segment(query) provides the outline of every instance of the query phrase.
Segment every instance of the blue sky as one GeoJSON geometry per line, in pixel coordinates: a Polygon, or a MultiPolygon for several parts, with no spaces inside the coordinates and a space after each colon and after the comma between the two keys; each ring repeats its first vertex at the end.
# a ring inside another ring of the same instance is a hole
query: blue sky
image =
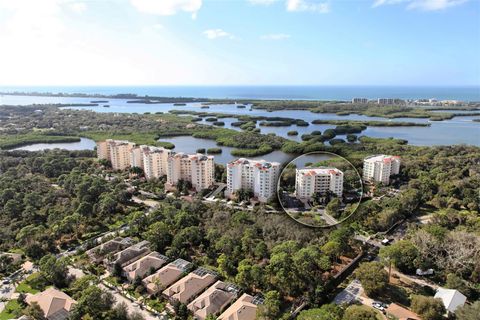
{"type": "Polygon", "coordinates": [[[403,85],[428,86],[457,85],[480,85],[480,0],[275,0],[83,0],[0,0],[0,38],[2,42],[0,53],[0,85],[278,85],[282,84],[305,85],[403,85]]]}

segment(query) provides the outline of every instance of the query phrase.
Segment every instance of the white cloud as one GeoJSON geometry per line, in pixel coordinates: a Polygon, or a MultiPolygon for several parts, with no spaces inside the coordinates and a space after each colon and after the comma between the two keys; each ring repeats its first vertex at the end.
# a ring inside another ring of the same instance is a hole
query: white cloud
{"type": "Polygon", "coordinates": [[[289,39],[291,36],[288,34],[278,33],[276,34],[270,34],[262,35],[260,38],[264,40],[282,40],[289,39]]]}
{"type": "Polygon", "coordinates": [[[166,16],[164,15],[174,15],[177,13],[182,11],[186,12],[191,13],[193,19],[195,19],[202,5],[202,0],[130,0],[131,4],[139,11],[143,13],[166,16]]]}
{"type": "Polygon", "coordinates": [[[69,6],[72,11],[78,14],[81,14],[87,10],[87,6],[86,3],[82,2],[73,2],[75,3],[70,3],[69,6]]]}
{"type": "Polygon", "coordinates": [[[322,2],[311,0],[287,0],[286,5],[287,11],[294,12],[306,11],[313,12],[322,13],[326,13],[330,12],[330,6],[328,2],[322,2]]]}
{"type": "Polygon", "coordinates": [[[207,38],[212,40],[214,39],[221,38],[225,38],[233,39],[234,37],[233,35],[221,29],[207,29],[209,30],[205,30],[203,33],[207,38]]]}
{"type": "Polygon", "coordinates": [[[460,5],[468,1],[469,0],[375,0],[372,7],[376,7],[384,5],[392,5],[401,3],[405,3],[407,5],[407,9],[416,9],[426,11],[434,11],[443,10],[452,7],[460,5]]]}
{"type": "Polygon", "coordinates": [[[260,5],[267,6],[271,5],[279,0],[247,0],[250,4],[255,5],[260,5]]]}

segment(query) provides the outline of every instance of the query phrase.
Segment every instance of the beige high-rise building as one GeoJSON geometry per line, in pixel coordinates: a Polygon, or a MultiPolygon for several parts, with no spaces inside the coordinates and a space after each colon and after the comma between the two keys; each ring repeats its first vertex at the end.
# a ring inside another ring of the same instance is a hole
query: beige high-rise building
{"type": "Polygon", "coordinates": [[[390,184],[390,176],[394,175],[399,173],[400,169],[400,157],[396,156],[384,155],[374,155],[364,159],[363,174],[363,179],[366,181],[371,181],[380,182],[386,185],[390,184]]]}
{"type": "Polygon", "coordinates": [[[339,197],[342,197],[343,189],[343,172],[336,168],[321,167],[323,168],[314,168],[296,169],[296,178],[295,197],[303,201],[307,201],[311,200],[313,195],[317,193],[323,193],[330,191],[339,197]]]}
{"type": "Polygon", "coordinates": [[[169,154],[170,156],[171,151],[165,148],[157,147],[142,146],[143,166],[144,171],[146,179],[158,178],[167,175],[168,159],[169,154]]]}
{"type": "Polygon", "coordinates": [[[144,168],[144,162],[143,158],[144,150],[149,148],[147,147],[149,146],[143,146],[143,145],[139,147],[135,147],[131,150],[130,157],[130,163],[131,167],[135,167],[144,168]]]}
{"type": "Polygon", "coordinates": [[[180,179],[191,182],[193,188],[198,191],[208,188],[214,184],[214,172],[215,168],[213,156],[208,156],[201,154],[188,154],[171,152],[167,159],[167,183],[166,187],[170,189],[174,187],[180,179]]]}
{"type": "Polygon", "coordinates": [[[110,146],[108,142],[106,141],[101,141],[97,142],[97,158],[100,159],[110,160],[110,146]]]}
{"type": "Polygon", "coordinates": [[[241,189],[251,190],[256,198],[261,202],[266,202],[275,194],[277,181],[280,171],[280,163],[276,162],[268,162],[264,160],[253,160],[241,158],[227,164],[227,188],[224,194],[231,199],[234,196],[235,192],[241,189]]]}
{"type": "Polygon", "coordinates": [[[135,144],[128,141],[107,139],[106,141],[100,142],[97,143],[97,155],[99,159],[105,159],[110,161],[114,170],[122,170],[127,168],[131,166],[131,152],[135,145],[135,144]]]}

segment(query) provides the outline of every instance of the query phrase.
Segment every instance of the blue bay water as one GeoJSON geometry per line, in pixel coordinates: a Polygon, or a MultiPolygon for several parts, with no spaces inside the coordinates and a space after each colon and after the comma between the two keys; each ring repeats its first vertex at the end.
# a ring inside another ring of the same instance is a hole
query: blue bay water
{"type": "Polygon", "coordinates": [[[240,99],[292,99],[321,100],[350,100],[355,97],[363,97],[371,99],[382,98],[416,99],[425,98],[435,98],[441,100],[451,100],[480,101],[480,86],[437,87],[425,86],[420,87],[404,86],[95,86],[41,87],[11,87],[5,86],[0,88],[0,92],[33,92],[101,94],[108,95],[123,93],[132,93],[140,95],[171,97],[221,98],[240,99]]]}
{"type": "MultiPolygon", "coordinates": [[[[315,119],[334,120],[361,120],[404,121],[424,123],[429,123],[431,127],[369,127],[359,135],[383,138],[393,137],[408,140],[409,144],[423,146],[464,144],[480,146],[480,123],[472,120],[480,117],[480,113],[476,116],[456,117],[450,120],[433,122],[426,119],[402,118],[392,120],[378,117],[370,117],[353,114],[342,116],[335,114],[318,114],[305,110],[285,110],[273,112],[268,112],[264,110],[247,108],[239,109],[235,105],[227,104],[212,105],[207,109],[202,109],[201,103],[188,103],[183,106],[175,106],[171,103],[153,104],[127,103],[127,99],[107,99],[109,107],[98,106],[80,107],[73,107],[73,109],[90,110],[95,112],[110,113],[123,113],[168,112],[173,109],[209,112],[218,112],[232,114],[231,118],[220,119],[225,123],[225,127],[239,131],[239,127],[232,127],[231,123],[235,121],[235,116],[241,114],[256,116],[278,116],[302,119],[310,123],[315,119]]],[[[263,95],[275,95],[279,98],[302,99],[309,97],[320,99],[319,95],[326,87],[288,87],[293,91],[297,91],[298,97],[278,87],[268,87],[270,91],[262,91],[261,87],[150,87],[95,87],[45,88],[41,90],[36,88],[17,88],[10,91],[39,92],[75,92],[113,94],[133,92],[142,95],[208,97],[234,97],[240,98],[244,94],[246,98],[258,98],[263,95]]],[[[409,98],[432,97],[439,99],[470,100],[480,100],[476,88],[456,88],[444,89],[441,96],[437,88],[424,89],[416,88],[412,91],[398,88],[387,88],[383,87],[384,91],[380,90],[385,96],[394,97],[391,92],[397,92],[399,98],[409,98]]],[[[63,97],[0,95],[0,105],[22,105],[56,103],[89,103],[96,98],[74,97],[63,97]]],[[[315,130],[323,131],[335,125],[320,125],[311,124],[307,127],[260,127],[262,134],[272,133],[292,140],[301,141],[301,135],[310,133],[315,130]],[[287,136],[289,130],[298,130],[298,136],[287,136]]],[[[216,146],[214,141],[199,140],[192,137],[161,138],[162,141],[169,141],[174,143],[177,151],[193,152],[200,147],[210,148],[216,146]]],[[[359,92],[349,91],[344,87],[337,87],[337,91],[333,90],[327,99],[348,99],[347,95],[358,96],[367,96],[372,99],[381,95],[371,86],[368,90],[359,92]]],[[[228,148],[223,146],[224,152],[216,157],[221,164],[233,159],[228,148]]],[[[268,160],[286,161],[288,156],[273,153],[262,157],[268,160]]],[[[32,149],[42,148],[45,146],[32,146],[32,149]]],[[[354,90],[361,90],[358,86],[354,90]]],[[[6,91],[4,87],[0,91],[6,91]]],[[[88,149],[93,148],[89,144],[88,149]]]]}

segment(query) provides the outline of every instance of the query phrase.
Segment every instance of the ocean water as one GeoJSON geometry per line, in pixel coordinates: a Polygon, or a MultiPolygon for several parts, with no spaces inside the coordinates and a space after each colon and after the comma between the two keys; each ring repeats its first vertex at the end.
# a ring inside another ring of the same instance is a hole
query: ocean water
{"type": "MultiPolygon", "coordinates": [[[[450,120],[432,122],[427,119],[407,118],[389,119],[352,114],[341,116],[334,114],[318,114],[305,110],[286,110],[271,112],[265,110],[246,108],[240,109],[231,104],[223,104],[211,105],[209,109],[201,109],[201,103],[188,103],[183,106],[176,106],[170,103],[156,104],[127,103],[127,99],[106,99],[109,107],[98,106],[78,107],[72,107],[72,109],[90,110],[95,112],[110,113],[129,113],[162,112],[166,113],[173,109],[208,112],[217,112],[231,114],[231,118],[221,119],[227,128],[239,130],[238,126],[232,128],[231,123],[235,121],[234,117],[240,114],[255,116],[278,116],[302,119],[310,123],[315,119],[334,120],[361,120],[404,121],[424,123],[429,123],[431,127],[369,127],[359,135],[383,138],[393,137],[407,140],[409,144],[423,146],[464,144],[480,146],[480,123],[472,120],[480,118],[480,112],[475,116],[456,117],[450,120]]],[[[128,93],[135,93],[142,95],[208,97],[219,97],[225,95],[230,97],[243,95],[250,98],[257,98],[261,96],[276,95],[280,98],[301,99],[312,97],[319,99],[330,94],[329,99],[335,94],[337,99],[346,99],[350,96],[367,96],[371,98],[383,95],[391,97],[408,98],[433,97],[440,99],[473,100],[480,100],[477,88],[471,87],[442,89],[436,88],[412,88],[409,92],[406,88],[394,87],[365,87],[363,91],[358,87],[330,87],[331,91],[324,87],[287,87],[296,94],[293,94],[287,90],[283,91],[280,87],[72,87],[52,88],[46,87],[14,88],[10,87],[10,91],[0,87],[0,91],[44,92],[97,93],[109,94],[128,93]],[[398,96],[394,96],[395,91],[398,96]]],[[[56,103],[89,103],[96,98],[72,97],[56,97],[40,96],[0,95],[0,105],[21,105],[56,103]]],[[[307,127],[260,127],[262,134],[272,133],[296,141],[301,141],[301,135],[310,133],[315,130],[323,131],[336,126],[327,124],[319,125],[312,124],[307,127]],[[299,133],[296,137],[286,135],[289,130],[295,130],[299,133]]],[[[213,140],[211,145],[192,137],[177,137],[163,140],[174,142],[177,151],[193,152],[200,147],[215,147],[213,140]]],[[[225,148],[224,153],[218,157],[223,163],[230,160],[230,150],[225,148]]]]}
{"type": "Polygon", "coordinates": [[[420,87],[404,86],[92,86],[38,87],[32,86],[26,87],[0,86],[0,92],[33,92],[102,94],[107,95],[123,93],[133,93],[139,95],[144,95],[170,97],[179,97],[249,99],[294,99],[317,100],[350,100],[355,97],[363,97],[371,99],[382,98],[417,99],[424,98],[435,98],[441,100],[447,100],[480,101],[480,86],[437,87],[425,86],[420,87]]]}

